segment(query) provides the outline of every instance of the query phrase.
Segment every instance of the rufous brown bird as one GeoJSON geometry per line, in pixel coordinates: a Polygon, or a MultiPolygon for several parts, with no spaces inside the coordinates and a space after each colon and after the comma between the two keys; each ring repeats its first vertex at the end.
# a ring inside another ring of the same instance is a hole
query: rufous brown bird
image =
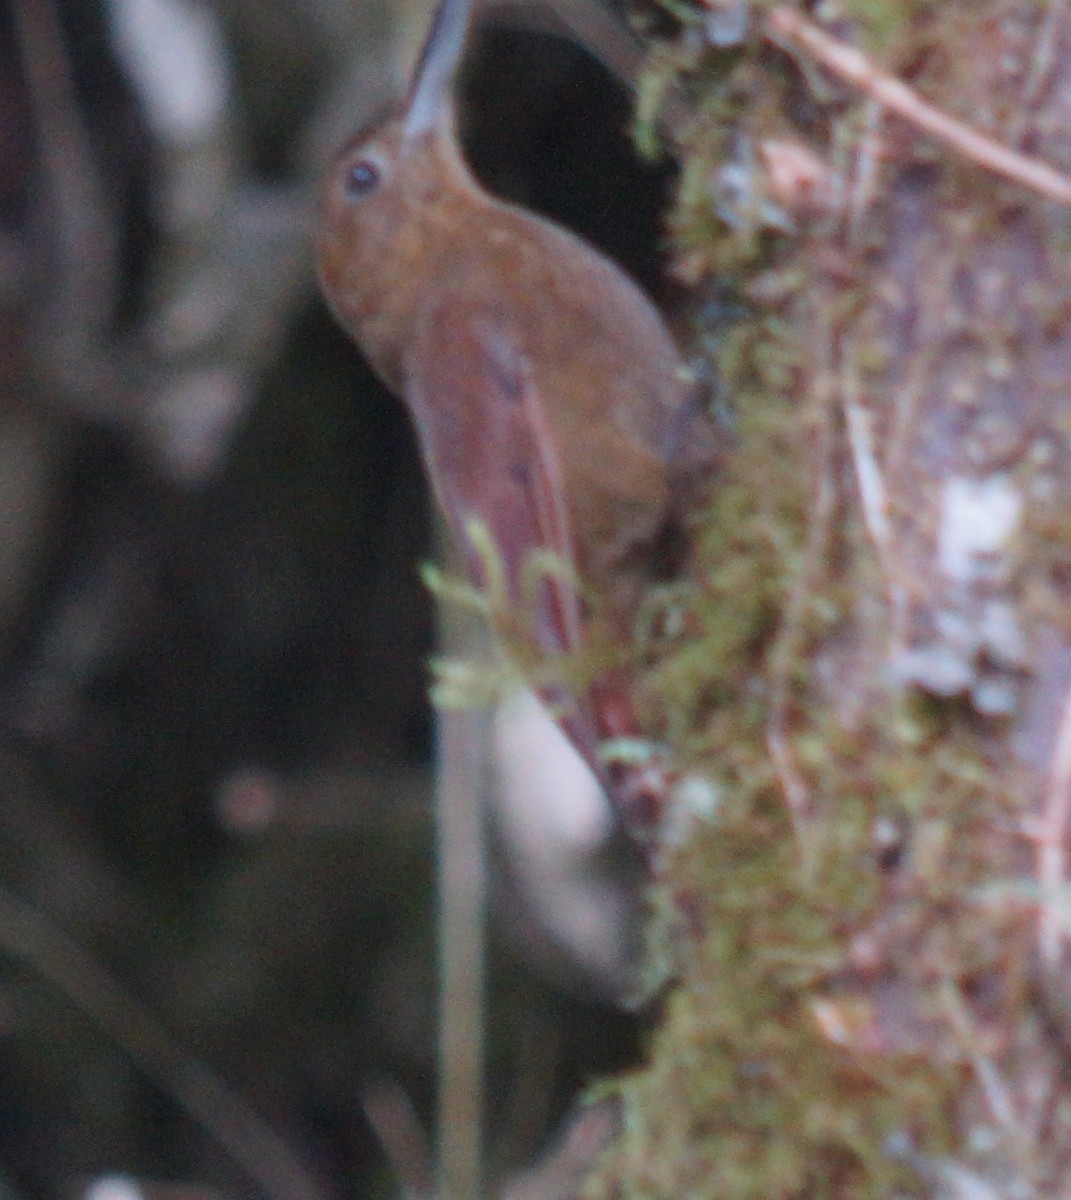
{"type": "MultiPolygon", "coordinates": [[[[323,188],[317,244],[319,278],[331,308],[390,389],[403,398],[411,413],[434,492],[459,543],[472,581],[489,596],[498,633],[529,669],[538,658],[610,663],[618,646],[630,640],[637,602],[660,565],[675,521],[674,480],[681,449],[694,434],[696,413],[682,361],[661,317],[636,284],[604,256],[565,229],[487,193],[471,174],[458,145],[453,88],[469,31],[471,0],[442,0],[403,103],[341,148],[323,188]]],[[[542,680],[535,685],[587,762],[625,805],[632,825],[650,819],[638,810],[637,770],[605,763],[600,744],[639,734],[621,670],[609,665],[572,689],[542,680]]]]}

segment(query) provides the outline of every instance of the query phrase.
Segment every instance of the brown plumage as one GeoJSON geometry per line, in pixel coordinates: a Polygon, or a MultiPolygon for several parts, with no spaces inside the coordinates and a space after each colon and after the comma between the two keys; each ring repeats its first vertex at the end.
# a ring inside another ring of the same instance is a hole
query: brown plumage
{"type": "MultiPolygon", "coordinates": [[[[339,154],[324,187],[317,248],[320,283],[335,313],[389,387],[404,399],[413,417],[430,480],[478,585],[490,586],[494,572],[472,522],[480,522],[497,551],[506,598],[497,622],[509,641],[547,655],[589,648],[629,636],[638,597],[656,569],[673,515],[673,462],[690,410],[685,373],[669,333],[651,303],[623,272],[583,241],[552,223],[488,195],[471,175],[457,144],[451,88],[467,35],[469,0],[443,0],[405,103],[385,120],[351,140],[339,154]],[[575,578],[551,568],[539,573],[537,563],[568,564],[575,578]]],[[[635,732],[627,701],[604,679],[562,724],[605,780],[597,752],[599,739],[635,732]]]]}

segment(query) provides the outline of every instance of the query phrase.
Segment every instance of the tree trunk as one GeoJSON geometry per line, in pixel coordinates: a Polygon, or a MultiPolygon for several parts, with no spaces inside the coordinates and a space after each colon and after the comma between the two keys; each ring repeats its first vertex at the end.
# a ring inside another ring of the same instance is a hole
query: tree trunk
{"type": "MultiPolygon", "coordinates": [[[[683,621],[691,633],[663,660],[650,685],[674,743],[710,786],[687,786],[656,898],[659,949],[674,978],[647,1065],[624,1084],[624,1131],[589,1194],[762,1200],[940,1194],[964,1197],[1071,1196],[1071,1107],[1066,1065],[1071,1018],[1065,864],[1071,791],[1071,315],[1067,306],[1069,210],[1056,173],[1071,162],[1071,16],[1064,5],[996,1],[971,5],[858,5],[810,42],[797,14],[759,16],[742,44],[716,50],[690,25],[658,68],[707,82],[682,152],[683,174],[675,224],[678,271],[700,290],[723,278],[748,311],[726,329],[711,332],[734,446],[704,527],[683,621]],[[974,152],[932,124],[926,104],[1051,171],[1052,189],[1009,175],[991,146],[974,152]],[[822,34],[868,55],[849,72],[822,34]]],[[[735,6],[712,4],[707,33],[735,6]]]]}

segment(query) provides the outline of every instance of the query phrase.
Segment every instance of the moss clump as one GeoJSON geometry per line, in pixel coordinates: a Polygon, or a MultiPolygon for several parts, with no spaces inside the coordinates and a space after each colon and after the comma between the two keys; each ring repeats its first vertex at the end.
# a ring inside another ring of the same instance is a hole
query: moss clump
{"type": "Polygon", "coordinates": [[[621,1085],[625,1132],[591,1182],[589,1196],[722,1198],[873,1197],[909,1192],[910,1177],[886,1145],[906,1130],[930,1151],[948,1144],[949,1097],[961,1087],[964,1054],[947,1033],[931,1047],[905,1035],[901,1047],[868,1056],[839,1041],[822,1021],[832,1011],[877,1033],[873,996],[853,974],[851,938],[896,908],[894,931],[881,939],[882,970],[915,972],[923,1006],[936,1009],[943,982],[973,978],[990,965],[993,949],[978,932],[971,895],[989,865],[961,835],[1002,815],[1004,800],[977,757],[968,723],[957,710],[888,700],[847,733],[806,664],[845,602],[834,551],[821,560],[803,609],[788,681],[797,714],[787,740],[811,795],[804,837],[791,818],[768,745],[774,682],[782,649],[784,612],[806,563],[812,511],[813,414],[784,388],[798,356],[778,322],[754,320],[732,331],[727,361],[741,364],[736,444],[700,538],[686,625],[690,635],[661,662],[655,681],[676,747],[716,781],[723,799],[715,818],[666,857],[656,892],[655,955],[672,962],[678,977],[652,1045],[648,1066],[621,1085]],[[885,821],[902,832],[901,854],[911,865],[891,883],[875,847],[875,827],[885,821]],[[925,922],[937,910],[943,914],[932,930],[925,922]]]}
{"type": "Polygon", "coordinates": [[[828,709],[818,705],[790,740],[811,795],[804,837],[791,818],[758,723],[711,723],[724,737],[708,767],[721,783],[722,802],[717,814],[667,857],[657,889],[656,953],[672,958],[678,973],[643,1069],[620,1084],[624,1132],[590,1183],[588,1197],[663,1198],[686,1196],[691,1200],[852,1200],[922,1193],[893,1146],[907,1142],[922,1155],[945,1156],[956,1143],[956,1106],[976,1062],[977,1048],[964,1028],[971,997],[989,990],[987,1020],[1002,1021],[1022,999],[1021,918],[987,903],[984,896],[1002,862],[998,830],[1011,824],[1005,794],[978,756],[970,724],[956,707],[880,707],[863,728],[845,733],[828,709]],[[896,830],[892,852],[880,834],[896,830]]]}
{"type": "Polygon", "coordinates": [[[748,714],[760,715],[748,688],[760,649],[773,633],[784,601],[796,548],[804,537],[808,485],[801,455],[797,407],[777,384],[792,372],[798,351],[777,320],[739,321],[721,340],[719,360],[726,391],[735,397],[731,451],[716,483],[713,499],[696,534],[694,559],[688,581],[673,591],[674,603],[686,613],[675,622],[683,633],[677,644],[664,654],[650,682],[656,698],[654,706],[668,723],[667,736],[681,754],[707,754],[716,742],[708,723],[719,720],[726,704],[734,704],[733,720],[748,724],[748,714]]]}
{"type": "Polygon", "coordinates": [[[884,1147],[892,1132],[920,1122],[935,1141],[947,1080],[913,1056],[901,1063],[883,1060],[869,1072],[823,1033],[809,1002],[818,981],[835,976],[842,962],[841,929],[873,904],[875,888],[858,870],[859,855],[828,860],[819,885],[801,883],[794,842],[779,800],[770,789],[746,795],[734,791],[715,827],[694,840],[669,871],[677,912],[684,905],[700,934],[680,948],[684,977],[670,999],[652,1047],[649,1068],[623,1083],[624,1133],[590,1187],[589,1196],[723,1198],[765,1200],[793,1197],[879,1197],[906,1181],[884,1147]]]}
{"type": "MultiPolygon", "coordinates": [[[[689,829],[660,859],[653,947],[675,976],[644,1068],[620,1083],[624,1131],[589,1184],[588,1196],[641,1200],[864,1200],[924,1193],[918,1174],[938,1162],[971,1163],[976,1146],[1001,1141],[988,1081],[1000,1077],[1010,1045],[1052,1053],[1024,1013],[1036,917],[1027,903],[997,904],[993,896],[1023,894],[1034,852],[1021,836],[1032,785],[1016,775],[1002,725],[982,720],[962,699],[928,700],[890,683],[888,666],[913,631],[892,626],[906,608],[958,611],[934,580],[933,492],[948,473],[1012,468],[971,454],[956,407],[965,377],[933,372],[903,330],[918,331],[917,308],[933,304],[934,347],[941,348],[949,292],[921,286],[942,275],[946,226],[955,216],[969,253],[944,274],[968,281],[979,262],[1005,266],[999,238],[980,236],[1004,203],[977,173],[904,130],[892,132],[867,224],[851,236],[835,212],[804,210],[787,236],[766,221],[761,170],[752,193],[747,169],[763,144],[788,135],[813,148],[850,183],[859,146],[856,95],[755,40],[731,54],[698,53],[689,29],[685,68],[707,93],[684,140],[680,193],[672,220],[679,276],[698,285],[709,279],[753,306],[732,328],[701,332],[699,342],[717,341],[718,378],[732,403],[731,448],[700,532],[691,574],[671,595],[680,643],[667,646],[649,681],[651,703],[679,757],[713,781],[720,802],[714,817],[686,816],[674,827],[689,829]],[[885,486],[879,531],[862,489],[863,450],[885,486]],[[917,407],[897,411],[915,367],[921,372],[917,407]],[[753,205],[725,205],[728,177],[753,205]]],[[[904,67],[924,87],[933,48],[970,38],[939,5],[843,4],[838,35],[872,49],[886,68],[904,67]]],[[[1044,464],[1016,468],[1040,489],[1026,536],[1056,543],[1025,582],[1045,602],[1066,598],[1064,443],[1053,437],[1044,464]]],[[[1014,360],[1017,305],[987,310],[990,361],[1014,360]]]]}

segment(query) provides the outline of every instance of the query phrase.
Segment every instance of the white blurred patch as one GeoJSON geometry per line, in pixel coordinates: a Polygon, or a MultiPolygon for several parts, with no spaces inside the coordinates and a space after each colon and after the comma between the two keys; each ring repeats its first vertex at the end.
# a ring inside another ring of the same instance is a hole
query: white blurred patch
{"type": "Polygon", "coordinates": [[[1019,527],[1022,513],[1023,499],[1018,489],[1006,475],[996,474],[980,480],[952,476],[942,489],[938,553],[939,564],[943,574],[952,581],[967,584],[993,573],[998,567],[997,558],[1019,527]]]}
{"type": "Polygon", "coordinates": [[[599,989],[619,995],[631,985],[634,899],[623,877],[606,864],[607,848],[617,829],[610,803],[592,773],[531,691],[520,691],[504,702],[495,713],[494,754],[497,776],[494,800],[496,825],[509,850],[512,875],[520,885],[525,905],[544,932],[599,989]]]}
{"type": "Polygon", "coordinates": [[[107,0],[113,42],[156,135],[171,144],[185,145],[207,138],[222,124],[228,100],[228,59],[220,25],[211,9],[192,0],[107,0]]]}
{"type": "Polygon", "coordinates": [[[574,856],[600,847],[612,828],[612,816],[607,799],[589,769],[531,691],[523,690],[513,694],[497,708],[495,723],[495,745],[503,790],[510,795],[502,807],[517,841],[525,845],[544,841],[548,838],[574,856]]]}
{"type": "Polygon", "coordinates": [[[135,1178],[118,1174],[101,1176],[91,1182],[85,1189],[84,1200],[145,1200],[144,1194],[135,1178]]]}
{"type": "Polygon", "coordinates": [[[673,786],[667,811],[659,830],[659,841],[661,850],[678,848],[686,843],[699,827],[712,824],[716,820],[722,801],[722,792],[714,780],[693,773],[685,775],[673,786]]]}
{"type": "Polygon", "coordinates": [[[926,613],[926,633],[895,653],[891,665],[893,677],[901,683],[912,683],[938,695],[969,694],[976,709],[990,716],[1011,715],[1018,702],[1018,677],[1029,664],[1030,647],[1013,597],[1006,592],[1015,567],[1013,544],[1022,524],[1024,500],[1019,488],[1006,474],[999,473],[980,479],[953,476],[944,482],[941,492],[935,557],[941,578],[940,600],[926,613]]]}

